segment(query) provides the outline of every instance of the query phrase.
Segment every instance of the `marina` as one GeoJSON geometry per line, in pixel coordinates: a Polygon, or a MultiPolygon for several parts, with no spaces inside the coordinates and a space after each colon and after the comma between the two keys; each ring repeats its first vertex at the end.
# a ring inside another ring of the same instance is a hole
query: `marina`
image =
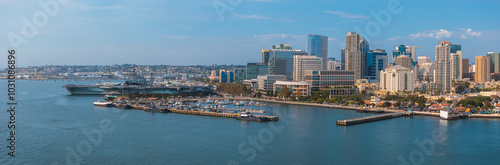
{"type": "Polygon", "coordinates": [[[94,102],[94,106],[109,107],[115,107],[119,109],[129,109],[142,110],[146,112],[167,113],[189,114],[192,115],[206,116],[230,118],[234,118],[239,120],[264,122],[271,121],[279,121],[279,116],[263,115],[269,111],[261,109],[254,109],[247,106],[275,106],[257,102],[251,102],[237,101],[231,102],[227,100],[220,99],[214,100],[209,98],[203,99],[158,99],[154,98],[130,100],[126,98],[106,95],[105,98],[106,101],[100,101],[94,102]]]}

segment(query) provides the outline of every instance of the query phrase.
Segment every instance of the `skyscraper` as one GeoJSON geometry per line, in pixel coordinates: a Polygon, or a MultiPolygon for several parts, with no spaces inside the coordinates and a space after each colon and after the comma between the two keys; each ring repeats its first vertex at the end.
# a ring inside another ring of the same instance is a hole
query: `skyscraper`
{"type": "Polygon", "coordinates": [[[438,87],[444,91],[451,91],[451,81],[452,83],[451,76],[451,59],[450,55],[451,55],[450,49],[451,43],[446,41],[441,41],[436,47],[435,68],[434,79],[434,83],[439,86],[438,87]]]}
{"type": "Polygon", "coordinates": [[[305,79],[304,75],[306,70],[316,70],[314,71],[322,70],[322,64],[323,62],[321,57],[312,56],[302,55],[296,55],[295,57],[294,55],[294,60],[293,77],[293,81],[299,82],[301,81],[305,81],[305,79]]]}
{"type": "Polygon", "coordinates": [[[269,60],[269,50],[263,49],[262,52],[262,63],[267,64],[268,64],[269,60]]]}
{"type": "Polygon", "coordinates": [[[475,82],[488,82],[491,80],[490,73],[490,56],[476,56],[475,59],[476,68],[475,77],[475,82]]]}
{"type": "MultiPolygon", "coordinates": [[[[420,47],[416,46],[409,46],[401,45],[397,47],[396,48],[393,52],[393,63],[395,63],[396,59],[400,56],[405,55],[409,56],[412,60],[414,62],[416,62],[416,49],[420,47]]],[[[400,65],[396,63],[397,64],[392,64],[395,65],[400,65]]],[[[412,69],[414,68],[409,68],[412,69]]]]}
{"type": "Polygon", "coordinates": [[[471,72],[469,70],[469,59],[462,59],[462,77],[463,79],[463,74],[471,72]]]}
{"type": "Polygon", "coordinates": [[[395,63],[397,63],[397,65],[407,68],[413,71],[413,62],[412,58],[407,55],[401,55],[396,58],[395,63]]]}
{"type": "Polygon", "coordinates": [[[367,79],[373,79],[380,80],[380,71],[384,70],[388,65],[388,60],[387,53],[385,50],[379,49],[375,49],[377,50],[371,50],[368,52],[367,59],[367,75],[364,77],[367,79]]]}
{"type": "Polygon", "coordinates": [[[345,61],[345,70],[350,70],[355,72],[355,78],[358,79],[363,79],[364,77],[367,73],[367,65],[366,67],[367,60],[367,56],[369,48],[369,44],[368,43],[361,35],[357,34],[354,32],[349,32],[346,37],[345,61]]]}
{"type": "Polygon", "coordinates": [[[500,53],[499,53],[490,52],[486,55],[490,57],[490,72],[493,73],[500,73],[500,53]]]}
{"type": "Polygon", "coordinates": [[[450,54],[451,58],[451,68],[452,80],[458,80],[458,81],[462,80],[463,69],[462,66],[462,51],[457,51],[456,53],[452,53],[450,54]]]}
{"type": "Polygon", "coordinates": [[[314,55],[318,57],[322,58],[322,69],[325,70],[326,70],[326,65],[328,57],[328,38],[329,37],[320,35],[314,34],[307,34],[307,49],[308,55],[314,55]]]}
{"type": "Polygon", "coordinates": [[[270,50],[269,55],[269,74],[272,75],[282,75],[286,76],[288,81],[294,80],[293,79],[293,57],[296,55],[307,55],[307,52],[306,52],[302,50],[297,50],[292,48],[291,45],[286,44],[286,45],[281,44],[279,47],[275,46],[270,50]]]}

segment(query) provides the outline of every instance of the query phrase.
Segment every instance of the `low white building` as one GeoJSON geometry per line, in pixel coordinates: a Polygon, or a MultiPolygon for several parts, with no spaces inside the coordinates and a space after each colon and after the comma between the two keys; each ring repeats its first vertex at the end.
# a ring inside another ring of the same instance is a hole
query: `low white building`
{"type": "Polygon", "coordinates": [[[274,91],[275,93],[279,93],[280,92],[282,88],[287,87],[292,93],[292,95],[299,96],[306,96],[310,94],[311,94],[311,84],[308,83],[304,81],[300,82],[282,81],[278,81],[273,85],[274,87],[274,91]]]}
{"type": "Polygon", "coordinates": [[[274,88],[273,85],[276,81],[283,81],[287,80],[287,76],[281,75],[266,75],[264,76],[257,76],[257,81],[258,89],[264,91],[273,91],[274,88]]]}
{"type": "Polygon", "coordinates": [[[383,91],[397,92],[408,91],[414,91],[414,72],[411,70],[407,68],[402,66],[397,65],[386,69],[380,73],[381,78],[380,83],[380,90],[383,91]]]}

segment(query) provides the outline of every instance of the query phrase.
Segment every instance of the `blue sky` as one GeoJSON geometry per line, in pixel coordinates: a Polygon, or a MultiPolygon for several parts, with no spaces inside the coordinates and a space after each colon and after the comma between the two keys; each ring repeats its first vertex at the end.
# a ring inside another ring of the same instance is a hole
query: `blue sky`
{"type": "MultiPolygon", "coordinates": [[[[288,43],[298,49],[306,49],[306,33],[312,33],[329,36],[329,57],[340,58],[340,51],[345,45],[345,36],[347,32],[354,31],[363,34],[370,44],[370,49],[384,49],[390,53],[400,44],[419,46],[417,56],[429,56],[434,59],[435,46],[443,39],[462,46],[464,57],[473,60],[474,56],[484,55],[488,52],[500,52],[500,25],[497,9],[500,5],[500,1],[488,0],[479,1],[457,0],[368,0],[364,1],[326,0],[243,0],[239,3],[230,4],[227,0],[150,0],[146,1],[132,0],[71,0],[60,6],[59,11],[52,16],[48,15],[48,22],[37,27],[38,31],[17,46],[21,66],[46,65],[55,64],[59,65],[118,64],[130,63],[135,64],[150,64],[207,65],[212,63],[225,64],[242,64],[261,61],[261,49],[269,49],[273,44],[288,43]],[[379,32],[369,37],[365,29],[366,25],[381,25],[372,11],[378,13],[388,11],[387,5],[397,1],[402,9],[400,13],[392,14],[387,26],[380,26],[379,32]],[[219,16],[213,3],[226,5],[222,10],[228,9],[219,16]]],[[[45,10],[37,3],[57,0],[0,0],[1,7],[0,46],[6,50],[13,46],[9,34],[23,36],[24,18],[33,23],[33,17],[45,10]]],[[[0,67],[4,68],[6,62],[1,62],[0,67]]],[[[38,17],[39,23],[44,17],[38,17]]]]}

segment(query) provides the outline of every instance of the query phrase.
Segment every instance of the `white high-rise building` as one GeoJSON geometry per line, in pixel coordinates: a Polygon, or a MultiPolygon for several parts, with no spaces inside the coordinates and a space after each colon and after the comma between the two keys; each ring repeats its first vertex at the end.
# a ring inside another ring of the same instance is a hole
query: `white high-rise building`
{"type": "Polygon", "coordinates": [[[452,80],[458,80],[458,81],[462,80],[463,69],[462,64],[462,51],[457,51],[457,53],[452,53],[450,54],[451,58],[451,68],[452,80]]]}
{"type": "Polygon", "coordinates": [[[434,76],[434,82],[439,88],[440,89],[444,91],[451,91],[452,84],[451,69],[451,53],[450,51],[451,43],[446,41],[441,41],[436,47],[435,67],[434,76]]]}
{"type": "Polygon", "coordinates": [[[308,70],[313,70],[317,71],[322,70],[322,66],[323,62],[321,57],[302,55],[295,55],[294,58],[293,65],[294,63],[293,72],[293,81],[299,82],[301,81],[305,81],[305,71],[308,70]]]}
{"type": "Polygon", "coordinates": [[[380,87],[381,91],[399,92],[406,91],[414,91],[414,74],[413,70],[410,69],[402,66],[397,65],[386,69],[380,73],[380,87]]]}

